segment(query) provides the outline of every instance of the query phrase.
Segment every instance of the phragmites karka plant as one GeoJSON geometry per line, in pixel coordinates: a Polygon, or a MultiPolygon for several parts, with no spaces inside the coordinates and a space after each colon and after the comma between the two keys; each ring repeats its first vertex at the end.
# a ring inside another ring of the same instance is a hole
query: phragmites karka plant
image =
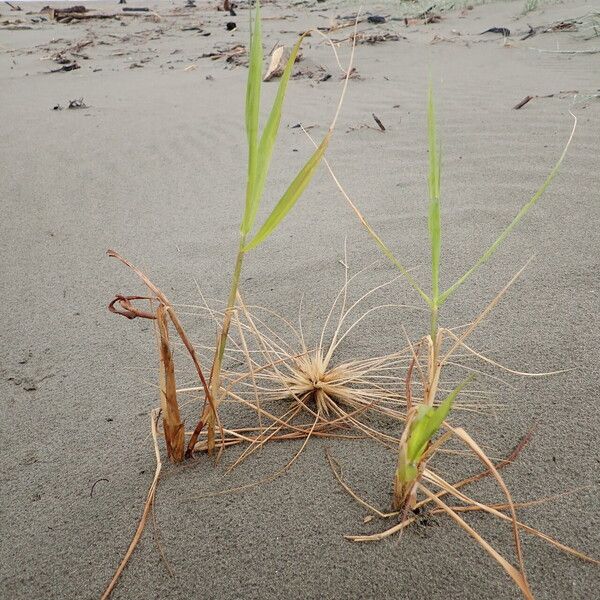
{"type": "Polygon", "coordinates": [[[331,467],[339,482],[360,504],[381,518],[398,518],[399,522],[380,534],[347,536],[351,541],[362,542],[379,540],[401,531],[422,518],[422,513],[448,515],[466,531],[496,560],[519,587],[525,598],[534,598],[526,576],[520,534],[524,531],[543,539],[561,550],[585,560],[600,564],[595,559],[566,546],[518,520],[515,509],[542,502],[515,503],[499,472],[516,458],[530,438],[527,434],[508,457],[495,464],[466,431],[449,423],[447,418],[457,398],[473,377],[468,377],[440,400],[440,383],[443,370],[458,349],[500,367],[466,344],[466,340],[521,274],[525,266],[516,274],[479,315],[458,334],[438,324],[440,308],[478,268],[488,261],[511,232],[538,201],[556,174],[566,154],[576,128],[576,118],[568,141],[558,161],[542,185],[499,236],[466,273],[444,291],[440,286],[441,246],[442,229],[440,205],[441,160],[437,136],[433,95],[430,87],[428,105],[429,172],[428,179],[429,200],[428,223],[431,263],[431,289],[428,294],[371,226],[341,185],[326,159],[324,161],[338,187],[362,224],[384,254],[400,271],[426,304],[430,315],[430,332],[421,341],[410,345],[412,360],[407,370],[405,399],[407,408],[406,422],[397,449],[397,463],[393,478],[392,513],[380,511],[358,496],[342,478],[340,466],[330,455],[331,467]],[[486,470],[452,485],[431,469],[430,462],[451,438],[459,440],[483,463],[486,470]],[[512,527],[517,567],[512,564],[461,517],[460,512],[482,511],[509,522],[512,527]],[[504,503],[493,505],[481,503],[462,492],[461,488],[487,476],[494,476],[506,499],[504,503]],[[414,398],[411,391],[416,372],[423,389],[422,399],[414,398]],[[460,505],[449,504],[442,500],[445,495],[460,501],[460,505]],[[433,492],[427,485],[434,485],[433,492]],[[436,438],[440,430],[445,431],[436,438]]]}
{"type": "Polygon", "coordinates": [[[153,503],[162,465],[157,442],[159,416],[162,416],[164,438],[169,458],[177,463],[192,455],[195,450],[201,448],[213,453],[218,435],[222,450],[228,437],[219,417],[219,405],[224,397],[222,382],[223,361],[239,295],[239,285],[245,256],[260,245],[272,234],[294,206],[310,182],[330,142],[343,101],[352,69],[354,43],[348,67],[344,72],[341,94],[333,119],[319,145],[291,182],[260,227],[256,229],[255,224],[263,194],[274,148],[277,139],[287,88],[302,42],[311,32],[305,31],[293,46],[280,78],[279,86],[268,117],[261,133],[259,125],[263,62],[263,54],[260,3],[256,0],[254,19],[250,19],[249,65],[245,101],[245,126],[248,145],[248,159],[245,203],[240,225],[239,242],[225,310],[224,309],[208,378],[193,344],[187,334],[170,300],[143,272],[114,250],[109,250],[108,255],[118,259],[135,273],[149,290],[150,295],[117,295],[108,306],[110,311],[130,319],[140,318],[153,320],[156,325],[156,334],[159,357],[159,384],[160,408],[151,412],[151,422],[157,464],[154,478],[149,490],[141,520],[130,545],[102,598],[109,597],[140,538],[153,503]],[[171,324],[191,358],[204,395],[203,406],[196,426],[187,439],[178,399],[172,345],[170,337],[171,324]],[[150,310],[142,310],[135,305],[139,301],[149,301],[150,310]],[[200,436],[205,430],[206,438],[202,444],[198,442],[200,436]]]}
{"type": "Polygon", "coordinates": [[[157,465],[141,519],[132,542],[102,598],[108,598],[140,538],[152,507],[161,469],[158,435],[160,417],[168,456],[176,464],[200,451],[212,452],[244,443],[245,447],[230,467],[235,467],[269,441],[303,440],[300,449],[276,476],[289,468],[313,436],[346,439],[368,438],[396,452],[391,512],[382,512],[357,495],[343,479],[340,465],[328,454],[335,478],[359,503],[380,518],[396,518],[396,524],[379,534],[346,536],[356,542],[377,541],[401,531],[426,515],[446,514],[461,526],[498,562],[528,599],[533,597],[526,575],[520,536],[523,531],[539,537],[563,551],[592,562],[598,562],[517,520],[517,509],[550,499],[516,504],[499,471],[515,459],[529,440],[528,433],[501,462],[494,462],[463,428],[453,426],[448,420],[453,408],[473,406],[462,400],[468,393],[472,376],[451,385],[443,380],[443,373],[460,352],[499,366],[466,344],[466,340],[522,273],[522,268],[470,324],[454,330],[439,326],[439,313],[445,302],[490,258],[526,214],[533,208],[556,174],[571,142],[575,126],[560,158],[542,185],[474,265],[444,291],[440,284],[442,226],[440,204],[441,163],[431,89],[428,102],[429,196],[428,222],[431,263],[431,289],[427,292],[375,231],[343,189],[324,156],[333,132],[352,70],[354,45],[335,116],[320,143],[275,205],[259,228],[256,222],[279,129],[287,87],[306,32],[302,34],[290,52],[268,117],[261,132],[259,124],[263,61],[260,7],[257,0],[251,31],[245,105],[245,125],[248,147],[248,160],[245,201],[240,224],[238,245],[227,300],[222,311],[203,307],[219,323],[216,342],[202,348],[190,340],[170,299],[140,270],[113,250],[108,252],[132,270],[149,290],[149,295],[117,295],[108,308],[130,319],[140,318],[154,320],[160,361],[159,378],[160,408],[152,411],[151,422],[157,465]],[[363,271],[349,275],[347,255],[343,263],[345,280],[330,309],[316,343],[307,343],[300,318],[297,326],[270,310],[244,304],[239,287],[245,257],[272,234],[298,201],[322,161],[326,165],[340,190],[382,252],[420,296],[429,315],[429,333],[417,342],[409,341],[396,352],[358,359],[338,359],[342,344],[362,321],[377,311],[407,307],[385,302],[364,308],[364,303],[390,284],[378,285],[351,301],[349,293],[350,285],[363,271]],[[484,470],[456,483],[450,483],[430,467],[434,459],[451,439],[459,440],[485,466],[484,470]],[[516,567],[462,518],[461,512],[482,511],[512,525],[516,567]],[[183,389],[176,386],[172,331],[176,333],[192,361],[199,382],[183,389]],[[464,493],[463,488],[485,477],[494,477],[506,498],[501,504],[485,504],[464,493]],[[228,402],[249,409],[259,423],[227,427],[220,416],[228,402]],[[194,429],[186,433],[179,398],[182,393],[197,395],[202,406],[194,429]],[[138,301],[149,301],[150,310],[138,309],[138,301]],[[453,497],[459,504],[446,502],[445,497],[453,497]],[[207,375],[202,365],[212,364],[207,375]],[[227,366],[231,358],[238,368],[227,366]]]}
{"type": "Polygon", "coordinates": [[[210,454],[214,451],[217,428],[223,434],[223,426],[219,418],[218,407],[223,398],[222,380],[222,363],[236,306],[240,279],[245,256],[260,245],[272,234],[294,206],[310,182],[323,156],[331,138],[343,100],[352,66],[354,46],[344,81],[341,95],[334,118],[320,144],[293,180],[258,230],[253,234],[280,125],[283,105],[289,81],[302,41],[310,32],[303,33],[292,49],[280,79],[278,90],[269,115],[261,134],[259,127],[263,58],[260,6],[257,0],[251,32],[249,68],[246,91],[245,122],[248,145],[248,161],[245,205],[241,221],[238,250],[236,255],[227,303],[223,316],[208,378],[197,355],[169,299],[146,275],[112,249],[107,254],[117,258],[136,273],[153,295],[149,296],[117,296],[110,305],[110,310],[131,319],[138,317],[156,320],[160,362],[160,404],[163,421],[163,428],[168,454],[172,461],[179,462],[192,455],[202,431],[206,429],[207,437],[205,447],[210,454]],[[169,336],[169,320],[192,358],[205,397],[199,420],[187,441],[178,403],[172,352],[169,336]],[[139,310],[132,304],[138,300],[149,300],[158,306],[150,312],[139,310]]]}

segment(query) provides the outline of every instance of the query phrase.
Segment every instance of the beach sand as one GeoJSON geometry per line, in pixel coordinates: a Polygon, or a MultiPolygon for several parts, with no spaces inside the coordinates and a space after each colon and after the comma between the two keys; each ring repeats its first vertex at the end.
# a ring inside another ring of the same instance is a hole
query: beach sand
{"type": "MultiPolygon", "coordinates": [[[[201,55],[248,43],[248,12],[244,5],[234,18],[201,1],[194,10],[177,3],[149,3],[155,15],[70,23],[32,22],[43,3],[28,3],[20,13],[0,4],[0,166],[3,323],[0,334],[1,484],[0,596],[9,600],[100,597],[134,534],[155,466],[148,414],[157,403],[152,325],[111,316],[105,308],[116,293],[144,292],[134,275],[105,254],[112,247],[142,267],[176,304],[199,304],[198,285],[209,298],[226,298],[245,186],[244,88],[247,71],[240,57],[212,59],[201,55]],[[75,52],[80,69],[56,73],[56,52],[92,40],[75,52]],[[70,100],[81,98],[88,108],[67,109],[70,100]],[[238,29],[227,33],[225,22],[235,21],[238,29]]],[[[428,279],[426,204],[427,142],[425,116],[429,75],[435,88],[443,153],[444,284],[448,285],[477,258],[543,181],[567,142],[574,112],[580,123],[561,171],[543,198],[497,254],[445,307],[441,324],[450,327],[469,323],[532,255],[526,271],[470,341],[498,362],[523,371],[575,370],[548,378],[522,378],[486,368],[511,386],[482,378],[495,394],[481,413],[455,412],[454,417],[494,457],[504,456],[533,425],[534,440],[503,476],[518,502],[585,487],[572,496],[520,511],[523,520],[579,550],[600,557],[598,346],[600,134],[599,54],[581,52],[600,47],[584,30],[540,32],[524,41],[529,26],[546,26],[587,14],[593,2],[546,4],[524,16],[522,1],[443,10],[439,23],[360,25],[360,32],[396,34],[399,40],[356,46],[356,70],[327,156],[343,184],[377,230],[421,280],[428,279]],[[492,27],[509,27],[511,36],[480,33],[492,27]],[[518,111],[512,108],[527,95],[537,96],[518,111]],[[387,129],[378,131],[373,112],[387,129]]],[[[313,441],[285,476],[245,492],[203,499],[198,496],[256,481],[282,467],[299,448],[297,442],[268,445],[229,475],[224,472],[235,450],[216,468],[206,455],[177,467],[166,464],[157,494],[155,515],[113,594],[113,598],[287,598],[510,599],[520,594],[504,572],[457,526],[443,517],[377,544],[351,544],[342,535],[383,530],[388,524],[375,520],[363,525],[364,510],[335,482],[323,453],[327,445],[342,465],[348,482],[378,507],[388,508],[395,455],[370,442],[313,441]]],[[[322,167],[288,220],[246,261],[242,289],[247,301],[267,306],[295,320],[303,292],[307,334],[318,330],[343,279],[344,241],[354,271],[376,261],[363,285],[376,285],[395,277],[322,167]]],[[[312,149],[297,123],[322,137],[332,117],[343,82],[330,48],[314,35],[305,44],[302,63],[312,74],[292,81],[261,215],[265,215],[312,149]]],[[[600,570],[524,535],[529,582],[538,599],[590,599],[600,587],[600,570]]],[[[357,9],[356,3],[313,2],[264,6],[265,52],[312,26],[326,27],[357,9]]],[[[369,320],[344,348],[344,357],[365,356],[404,342],[403,325],[415,340],[427,330],[427,315],[408,309],[369,320]]],[[[468,519],[497,548],[512,558],[510,527],[480,515],[468,519]]],[[[419,297],[400,280],[388,291],[390,301],[416,305],[419,297]]],[[[418,12],[414,5],[369,5],[370,13],[398,17],[418,12]]],[[[486,502],[503,500],[494,483],[486,480],[471,490],[486,502]]],[[[214,336],[214,325],[186,316],[191,334],[214,336]]],[[[460,472],[457,462],[440,464],[449,479],[460,472]]],[[[98,11],[121,12],[117,3],[93,3],[98,11]]],[[[347,39],[337,47],[344,65],[351,49],[347,39]]],[[[277,86],[265,83],[264,111],[277,86]]],[[[338,41],[352,35],[349,28],[330,33],[338,41]]],[[[189,378],[187,361],[181,353],[180,367],[189,378]]],[[[482,468],[468,458],[467,472],[482,468]]]]}

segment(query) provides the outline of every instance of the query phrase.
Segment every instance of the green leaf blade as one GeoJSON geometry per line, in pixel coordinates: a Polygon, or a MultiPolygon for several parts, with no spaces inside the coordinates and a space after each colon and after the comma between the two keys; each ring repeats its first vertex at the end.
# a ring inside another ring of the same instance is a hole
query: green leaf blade
{"type": "Polygon", "coordinates": [[[247,252],[258,246],[267,239],[293,207],[311,180],[321,159],[323,156],[331,138],[331,131],[329,131],[324,138],[319,146],[315,151],[290,185],[251,242],[244,247],[242,251],[247,252]]]}
{"type": "Polygon", "coordinates": [[[249,220],[250,229],[252,228],[264,189],[266,179],[269,169],[272,155],[280,125],[282,110],[287,88],[298,53],[301,44],[305,36],[303,34],[292,49],[279,83],[277,94],[258,146],[257,168],[255,186],[253,191],[255,199],[252,205],[252,209],[249,220]]]}
{"type": "Polygon", "coordinates": [[[435,109],[432,86],[430,84],[428,102],[428,117],[429,167],[428,184],[429,196],[428,227],[430,240],[431,254],[432,284],[432,301],[437,304],[439,293],[439,278],[441,247],[441,222],[440,199],[441,159],[437,139],[435,109]]]}
{"type": "Polygon", "coordinates": [[[572,131],[560,157],[547,177],[542,184],[527,203],[523,205],[513,220],[502,232],[498,237],[474,264],[471,268],[466,271],[452,286],[443,292],[440,297],[440,304],[444,303],[474,272],[488,261],[528,212],[533,208],[549,186],[556,175],[565,157],[573,137],[577,123],[576,118],[575,120],[572,131]]]}
{"type": "Polygon", "coordinates": [[[450,411],[456,398],[462,390],[469,382],[473,380],[473,376],[470,376],[456,387],[440,405],[436,407],[420,407],[425,409],[421,415],[416,418],[413,428],[407,444],[407,455],[409,460],[415,463],[419,460],[433,436],[437,433],[450,411]]]}
{"type": "Polygon", "coordinates": [[[248,75],[246,93],[245,119],[248,144],[248,173],[246,193],[246,204],[242,221],[241,231],[244,236],[252,229],[251,216],[255,209],[254,205],[257,201],[256,197],[258,166],[258,135],[263,56],[260,5],[257,0],[254,26],[251,30],[249,71],[248,75]]]}

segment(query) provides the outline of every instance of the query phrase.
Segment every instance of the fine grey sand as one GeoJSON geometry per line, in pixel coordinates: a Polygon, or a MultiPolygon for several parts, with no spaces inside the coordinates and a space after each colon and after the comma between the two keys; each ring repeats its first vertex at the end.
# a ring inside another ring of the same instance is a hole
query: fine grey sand
{"type": "MultiPolygon", "coordinates": [[[[116,293],[145,292],[134,275],[104,253],[112,247],[139,265],[178,304],[199,304],[197,285],[211,298],[225,300],[244,195],[246,148],[243,125],[246,66],[201,55],[248,41],[248,12],[244,3],[233,18],[200,1],[197,9],[182,9],[184,3],[150,2],[157,15],[67,24],[31,21],[44,3],[26,3],[20,13],[0,4],[0,78],[0,174],[3,319],[0,336],[1,454],[0,596],[7,599],[96,598],[101,595],[135,532],[155,466],[148,414],[157,403],[154,341],[150,324],[111,316],[105,308],[116,293]],[[51,74],[54,53],[86,39],[77,70],[51,74]],[[80,97],[89,108],[67,110],[69,101],[80,97]],[[238,23],[235,32],[224,31],[229,20],[238,23]]],[[[477,258],[543,181],[567,142],[574,112],[580,122],[562,169],[546,194],[499,252],[445,307],[441,324],[454,327],[470,321],[531,256],[528,269],[470,341],[496,361],[522,371],[575,370],[553,377],[527,379],[485,369],[510,383],[488,382],[493,404],[478,413],[456,412],[453,417],[495,458],[507,454],[531,426],[537,427],[532,442],[503,476],[518,502],[585,487],[573,495],[518,512],[525,522],[586,553],[600,558],[598,346],[599,324],[600,53],[600,39],[585,31],[553,31],[521,40],[529,29],[587,15],[594,2],[544,3],[524,16],[522,1],[443,10],[440,23],[409,25],[397,20],[359,30],[400,35],[399,40],[356,46],[356,70],[327,156],[341,181],[378,231],[421,279],[428,280],[426,202],[427,144],[425,114],[429,72],[435,88],[443,153],[444,281],[448,285],[477,258]],[[508,27],[512,36],[479,33],[491,27],[508,27]],[[528,95],[537,96],[518,111],[512,107],[528,95]],[[386,125],[378,132],[372,112],[386,125]]],[[[376,544],[351,544],[343,534],[381,531],[387,525],[376,520],[362,524],[366,512],[338,486],[325,460],[324,449],[330,447],[354,488],[382,509],[389,506],[395,456],[368,442],[311,441],[285,477],[244,492],[205,499],[198,496],[256,481],[282,467],[299,447],[295,442],[269,445],[227,476],[225,470],[236,450],[217,469],[206,455],[177,467],[165,463],[154,515],[112,597],[259,599],[342,598],[513,599],[520,593],[501,569],[458,527],[443,517],[376,544]]],[[[247,300],[296,318],[300,294],[305,293],[307,331],[317,331],[342,280],[345,238],[352,270],[379,260],[366,277],[374,286],[396,275],[363,231],[323,167],[287,221],[246,263],[242,290],[247,300]]],[[[303,48],[304,61],[314,76],[292,80],[263,208],[265,214],[312,149],[296,123],[315,126],[310,133],[321,137],[330,121],[341,89],[340,72],[329,47],[313,36],[303,48]]],[[[531,586],[537,599],[591,599],[600,590],[600,570],[524,535],[524,551],[531,586]]],[[[355,12],[358,3],[310,2],[264,6],[265,53],[278,42],[290,45],[300,32],[355,12]]],[[[402,325],[414,339],[427,331],[426,315],[408,310],[369,320],[344,348],[345,357],[366,356],[403,341],[402,325]]],[[[480,515],[468,519],[492,544],[512,558],[510,527],[480,515]]],[[[397,17],[419,13],[415,5],[384,3],[366,6],[371,13],[397,17]]],[[[394,303],[417,304],[416,294],[400,280],[387,292],[394,303]]],[[[490,503],[503,500],[494,482],[484,481],[470,491],[490,503]]],[[[194,336],[212,336],[205,322],[187,316],[185,322],[194,336]]],[[[451,481],[459,471],[455,460],[441,468],[451,481]]],[[[92,3],[100,11],[121,11],[116,3],[92,3]]],[[[338,48],[344,65],[351,50],[347,39],[338,48]]],[[[331,33],[336,41],[349,37],[350,28],[331,33]]],[[[265,84],[265,98],[272,98],[277,83],[265,84]]],[[[481,469],[476,461],[468,459],[467,472],[481,469]]],[[[183,378],[190,373],[182,353],[183,378]]]]}

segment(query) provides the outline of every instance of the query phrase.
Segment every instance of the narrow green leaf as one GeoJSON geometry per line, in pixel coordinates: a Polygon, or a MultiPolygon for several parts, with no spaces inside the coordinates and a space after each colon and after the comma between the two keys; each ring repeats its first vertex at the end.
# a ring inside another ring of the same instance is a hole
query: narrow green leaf
{"type": "Polygon", "coordinates": [[[400,463],[396,470],[396,476],[398,480],[404,483],[408,483],[414,481],[418,475],[418,471],[414,463],[400,463]]]}
{"type": "Polygon", "coordinates": [[[437,408],[431,407],[420,407],[426,409],[415,420],[413,426],[407,445],[407,455],[409,460],[416,463],[424,452],[428,444],[439,429],[446,418],[452,406],[455,399],[462,390],[474,377],[470,376],[457,386],[441,404],[437,408]]]}
{"type": "Polygon", "coordinates": [[[416,462],[424,450],[430,438],[426,437],[426,427],[427,423],[431,418],[434,408],[421,406],[421,410],[419,416],[415,417],[411,428],[411,432],[407,444],[407,460],[412,463],[416,462]]]}
{"type": "Polygon", "coordinates": [[[251,212],[249,216],[249,230],[252,229],[262,196],[264,190],[265,182],[270,166],[272,154],[274,148],[281,119],[282,109],[289,80],[292,73],[293,69],[300,46],[305,36],[303,34],[292,49],[284,71],[281,77],[276,97],[273,104],[271,111],[260,140],[258,148],[258,161],[255,185],[253,188],[253,197],[251,203],[251,212]]]}
{"type": "Polygon", "coordinates": [[[559,159],[543,183],[527,203],[523,205],[513,220],[502,232],[499,236],[475,263],[472,267],[449,288],[440,295],[440,305],[444,302],[481,266],[487,262],[522,219],[535,205],[546,190],[558,172],[559,168],[565,157],[574,133],[576,125],[576,120],[571,135],[559,159]]]}
{"type": "Polygon", "coordinates": [[[424,301],[430,306],[432,306],[432,301],[420,286],[416,279],[411,275],[409,271],[396,257],[392,251],[370,225],[358,210],[356,208],[356,211],[362,224],[385,256],[396,266],[409,283],[419,294],[424,301]]]}
{"type": "Polygon", "coordinates": [[[248,144],[248,172],[245,209],[241,227],[242,234],[246,235],[251,229],[250,218],[252,214],[258,170],[258,140],[259,116],[263,57],[260,9],[259,0],[256,1],[256,10],[253,29],[251,24],[250,55],[249,69],[247,82],[245,115],[248,144]]]}
{"type": "Polygon", "coordinates": [[[437,139],[435,109],[431,83],[429,88],[428,111],[429,166],[428,186],[429,194],[428,228],[430,240],[431,252],[432,284],[432,301],[437,304],[439,293],[439,275],[441,248],[441,226],[440,203],[440,187],[441,165],[440,155],[437,139]]]}
{"type": "Polygon", "coordinates": [[[251,242],[244,247],[242,251],[247,252],[261,244],[275,229],[292,208],[303,192],[311,180],[322,157],[328,145],[332,133],[330,130],[326,135],[321,143],[290,185],[251,242]]]}

